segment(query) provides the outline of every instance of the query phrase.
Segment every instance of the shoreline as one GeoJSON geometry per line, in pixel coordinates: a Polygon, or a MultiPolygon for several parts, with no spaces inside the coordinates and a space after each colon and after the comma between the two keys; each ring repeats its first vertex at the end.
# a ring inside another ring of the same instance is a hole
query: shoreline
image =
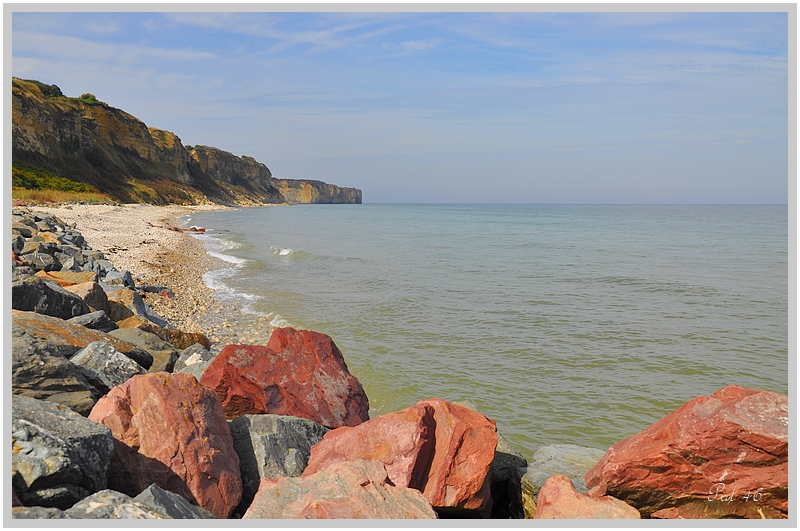
{"type": "Polygon", "coordinates": [[[63,204],[56,206],[31,205],[27,208],[56,216],[69,224],[74,224],[92,248],[105,254],[119,270],[129,270],[136,284],[162,285],[171,289],[176,298],[161,297],[154,293],[146,293],[142,298],[152,310],[181,331],[204,333],[211,341],[213,350],[218,350],[227,344],[261,344],[268,340],[270,330],[265,330],[263,334],[253,330],[242,330],[236,323],[241,314],[241,303],[224,303],[213,297],[214,290],[206,285],[202,277],[208,272],[225,268],[230,264],[210,255],[205,245],[189,233],[172,230],[168,227],[181,227],[180,219],[184,216],[196,212],[233,209],[223,205],[159,206],[144,204],[104,205],[63,204]]]}

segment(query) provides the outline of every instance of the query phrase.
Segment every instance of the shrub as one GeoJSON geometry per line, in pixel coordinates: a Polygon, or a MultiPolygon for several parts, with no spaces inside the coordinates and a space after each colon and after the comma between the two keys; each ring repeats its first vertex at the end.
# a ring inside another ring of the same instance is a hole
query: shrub
{"type": "Polygon", "coordinates": [[[32,166],[12,165],[12,188],[32,190],[54,190],[78,193],[98,193],[97,189],[89,185],[58,176],[43,168],[32,166]]]}

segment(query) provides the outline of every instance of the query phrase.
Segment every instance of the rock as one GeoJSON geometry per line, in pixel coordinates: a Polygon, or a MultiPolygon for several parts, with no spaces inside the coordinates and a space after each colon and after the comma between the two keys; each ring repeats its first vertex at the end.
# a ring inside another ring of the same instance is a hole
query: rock
{"type": "Polygon", "coordinates": [[[28,225],[24,222],[16,219],[12,221],[11,228],[24,238],[30,238],[33,236],[34,228],[28,225]]]}
{"type": "Polygon", "coordinates": [[[121,328],[134,328],[155,334],[164,341],[165,341],[177,349],[182,350],[196,344],[200,344],[208,350],[211,345],[210,340],[203,333],[192,333],[158,326],[148,319],[137,315],[135,315],[116,323],[121,328]]]}
{"type": "Polygon", "coordinates": [[[61,272],[82,272],[82,267],[81,269],[82,264],[77,259],[63,255],[59,256],[60,253],[56,253],[56,257],[62,265],[61,272]]]}
{"type": "Polygon", "coordinates": [[[412,488],[422,491],[427,483],[429,469],[435,448],[434,434],[436,427],[434,406],[418,404],[400,411],[389,413],[367,421],[355,427],[344,427],[328,432],[320,443],[313,445],[308,465],[302,475],[309,476],[327,468],[334,463],[358,459],[377,460],[384,463],[388,476],[394,486],[412,488]]]}
{"type": "Polygon", "coordinates": [[[42,253],[31,253],[29,254],[24,254],[19,256],[19,258],[22,262],[36,270],[53,271],[61,270],[61,263],[50,254],[42,253]]]}
{"type": "Polygon", "coordinates": [[[498,441],[491,467],[492,484],[491,488],[492,508],[491,519],[520,519],[524,518],[524,513],[521,489],[522,470],[527,466],[527,462],[521,454],[498,432],[498,441]]]}
{"type": "Polygon", "coordinates": [[[707,396],[695,398],[641,432],[614,445],[584,477],[591,496],[607,494],[623,500],[640,510],[643,517],[725,518],[730,517],[761,518],[788,518],[788,397],[774,392],[753,390],[732,385],[707,396]]]}
{"type": "Polygon", "coordinates": [[[296,477],[302,474],[307,465],[312,446],[318,443],[329,430],[310,420],[296,417],[272,415],[243,415],[229,423],[234,446],[239,459],[239,465],[242,481],[242,499],[238,508],[238,513],[243,514],[250,505],[258,489],[262,478],[296,477]]]}
{"type": "Polygon", "coordinates": [[[196,366],[202,366],[204,370],[216,356],[206,348],[199,344],[194,344],[181,352],[179,357],[175,364],[174,371],[177,372],[189,372],[184,369],[196,366]]]}
{"type": "Polygon", "coordinates": [[[150,372],[172,372],[175,363],[179,356],[179,352],[170,345],[162,340],[156,334],[133,328],[121,328],[109,332],[109,335],[131,344],[135,345],[145,350],[152,355],[153,361],[152,366],[149,368],[150,372]]]}
{"type": "Polygon", "coordinates": [[[23,248],[25,244],[25,239],[21,235],[17,234],[18,235],[12,235],[12,242],[11,249],[12,247],[12,252],[16,254],[20,254],[20,253],[23,248]]]}
{"type": "Polygon", "coordinates": [[[97,276],[95,273],[87,272],[53,271],[49,272],[43,271],[38,271],[35,276],[42,278],[44,280],[50,280],[63,287],[78,285],[97,281],[97,276]]]}
{"type": "Polygon", "coordinates": [[[115,349],[106,341],[98,341],[88,345],[71,358],[71,362],[81,368],[83,374],[89,382],[104,394],[138,374],[145,374],[146,370],[137,363],[115,349]]]}
{"type": "Polygon", "coordinates": [[[79,519],[162,519],[169,518],[150,507],[122,493],[108,489],[99,492],[82,500],[69,509],[65,513],[68,518],[79,519]]]}
{"type": "Polygon", "coordinates": [[[642,518],[637,510],[624,502],[609,496],[594,498],[578,492],[570,479],[563,475],[555,475],[546,480],[539,493],[535,519],[637,519],[642,518]]]}
{"type": "Polygon", "coordinates": [[[369,402],[361,384],[348,370],[341,353],[329,336],[319,333],[288,328],[276,328],[266,347],[250,345],[227,345],[204,372],[200,382],[215,390],[220,397],[227,417],[233,419],[244,414],[269,413],[307,418],[327,427],[354,426],[368,419],[369,402]]]}
{"type": "Polygon", "coordinates": [[[108,465],[113,452],[113,441],[110,429],[82,417],[68,408],[46,401],[12,395],[11,435],[12,439],[12,482],[17,495],[24,504],[45,506],[66,509],[89,494],[106,487],[108,465]]]}
{"type": "Polygon", "coordinates": [[[533,518],[536,510],[536,502],[540,489],[549,478],[555,475],[563,475],[569,478],[578,492],[583,494],[587,490],[583,482],[583,477],[605,454],[604,450],[584,447],[568,444],[541,445],[534,454],[531,463],[522,471],[523,475],[521,479],[522,497],[525,518],[533,518]]]}
{"type": "Polygon", "coordinates": [[[310,518],[382,519],[436,518],[436,514],[418,490],[393,486],[387,481],[388,477],[382,463],[375,461],[356,460],[336,464],[312,476],[299,478],[266,478],[262,480],[256,497],[243,518],[263,519],[310,518]]]}
{"type": "Polygon", "coordinates": [[[96,404],[88,418],[110,427],[115,440],[115,454],[110,464],[109,487],[131,495],[136,495],[153,483],[180,495],[221,518],[227,518],[240,501],[242,488],[239,470],[239,462],[218,397],[213,391],[201,385],[191,375],[162,373],[136,376],[112,390],[96,404]]]}
{"type": "Polygon", "coordinates": [[[11,513],[12,519],[64,519],[69,517],[61,510],[53,507],[13,507],[11,513]]]}
{"type": "Polygon", "coordinates": [[[52,256],[54,253],[58,251],[58,245],[53,242],[46,242],[39,238],[33,237],[27,241],[19,253],[20,255],[43,254],[52,256]]]}
{"type": "Polygon", "coordinates": [[[132,344],[105,333],[72,324],[60,319],[31,312],[12,310],[12,331],[17,330],[19,338],[36,350],[44,349],[51,353],[63,355],[67,359],[92,342],[104,340],[108,342],[115,348],[147,369],[153,364],[153,358],[149,353],[132,344]]]}
{"type": "Polygon", "coordinates": [[[152,484],[133,499],[149,507],[158,513],[173,519],[215,519],[216,515],[202,508],[192,504],[182,496],[163,489],[155,484],[152,484]]]}
{"type": "Polygon", "coordinates": [[[85,282],[87,283],[76,284],[71,286],[67,286],[65,289],[81,298],[93,311],[104,311],[108,316],[109,306],[108,297],[103,289],[95,282],[85,282]]]}
{"type": "Polygon", "coordinates": [[[126,270],[122,271],[110,271],[106,274],[105,279],[105,283],[112,285],[121,285],[126,287],[132,290],[135,289],[135,284],[132,277],[130,272],[126,270]]]}
{"type": "Polygon", "coordinates": [[[120,289],[115,291],[107,292],[109,307],[108,315],[115,322],[121,321],[135,315],[142,317],[150,321],[157,326],[163,327],[167,324],[163,319],[148,310],[138,293],[129,289],[120,289]]]}
{"type": "Polygon", "coordinates": [[[103,332],[109,332],[118,328],[117,324],[109,319],[103,310],[100,310],[72,318],[66,321],[72,324],[103,332]]]}
{"type": "Polygon", "coordinates": [[[88,305],[78,296],[51,282],[44,282],[38,279],[31,279],[12,283],[11,296],[12,308],[16,310],[34,312],[62,319],[67,319],[90,312],[88,305]]]}
{"type": "Polygon", "coordinates": [[[495,423],[474,410],[438,399],[429,399],[402,411],[381,416],[353,428],[343,427],[330,432],[313,448],[305,476],[327,468],[334,463],[356,459],[376,459],[384,463],[393,484],[419,489],[440,515],[490,517],[492,504],[491,493],[491,468],[497,444],[495,423]]]}

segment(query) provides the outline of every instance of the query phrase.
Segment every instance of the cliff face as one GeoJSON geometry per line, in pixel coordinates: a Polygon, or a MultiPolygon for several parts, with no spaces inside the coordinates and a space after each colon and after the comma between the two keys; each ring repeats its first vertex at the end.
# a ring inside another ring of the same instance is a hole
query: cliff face
{"type": "Polygon", "coordinates": [[[57,86],[13,78],[12,83],[12,156],[14,164],[21,163],[44,168],[62,177],[89,184],[123,202],[177,203],[190,204],[209,202],[233,204],[361,202],[361,190],[342,188],[317,181],[308,181],[303,187],[291,180],[282,181],[289,197],[282,195],[269,169],[251,157],[239,157],[215,148],[200,146],[190,150],[183,146],[179,137],[171,132],[148,127],[136,117],[91,98],[65,98],[57,86]]]}

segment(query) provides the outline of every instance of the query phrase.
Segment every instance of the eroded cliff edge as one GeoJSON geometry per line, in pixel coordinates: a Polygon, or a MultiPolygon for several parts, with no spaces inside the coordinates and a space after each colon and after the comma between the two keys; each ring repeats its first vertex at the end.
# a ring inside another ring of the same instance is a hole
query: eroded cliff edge
{"type": "Polygon", "coordinates": [[[314,180],[275,179],[267,166],[248,156],[240,157],[217,148],[205,146],[184,146],[177,134],[148,126],[136,117],[90,97],[72,98],[64,96],[58,87],[35,81],[12,78],[12,159],[14,165],[43,168],[59,176],[90,185],[122,202],[146,202],[154,204],[189,204],[214,203],[248,205],[284,203],[361,203],[362,190],[341,187],[314,180]]]}

